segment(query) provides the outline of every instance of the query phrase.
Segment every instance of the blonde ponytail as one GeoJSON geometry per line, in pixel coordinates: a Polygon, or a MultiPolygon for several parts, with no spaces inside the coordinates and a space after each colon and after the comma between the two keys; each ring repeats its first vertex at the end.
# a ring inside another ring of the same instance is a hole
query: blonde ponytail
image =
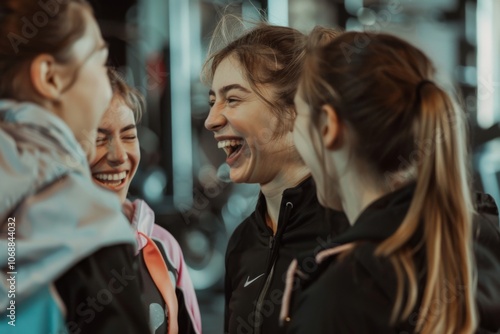
{"type": "Polygon", "coordinates": [[[408,242],[417,231],[419,225],[423,223],[423,237],[420,246],[424,245],[427,263],[426,282],[416,324],[416,333],[472,333],[476,327],[477,322],[473,295],[476,287],[473,269],[471,227],[473,210],[467,167],[468,163],[463,116],[444,91],[431,82],[426,82],[417,88],[420,96],[420,107],[416,129],[417,147],[425,144],[426,150],[420,154],[417,164],[417,183],[415,193],[408,214],[399,229],[379,246],[376,253],[388,257],[395,266],[399,284],[391,321],[409,318],[417,300],[418,291],[416,272],[413,260],[413,254],[415,250],[409,249],[408,242]],[[459,303],[448,300],[450,296],[461,299],[459,303]],[[402,305],[406,289],[406,305],[402,305]]]}
{"type": "MultiPolygon", "coordinates": [[[[319,116],[324,104],[334,107],[340,122],[347,124],[355,139],[352,143],[352,155],[364,163],[374,176],[380,178],[381,188],[390,191],[409,181],[416,181],[416,189],[406,217],[396,232],[377,246],[376,255],[386,257],[393,264],[398,282],[391,321],[394,326],[408,320],[418,333],[472,333],[478,324],[474,296],[476,288],[472,250],[472,216],[474,212],[469,184],[465,121],[464,115],[449,96],[432,81],[435,71],[431,61],[422,51],[396,36],[349,31],[341,34],[324,46],[308,49],[300,85],[301,95],[308,105],[314,122],[319,116]],[[422,255],[424,260],[423,264],[414,261],[422,255]]],[[[312,41],[319,40],[318,36],[311,36],[312,41]]]]}

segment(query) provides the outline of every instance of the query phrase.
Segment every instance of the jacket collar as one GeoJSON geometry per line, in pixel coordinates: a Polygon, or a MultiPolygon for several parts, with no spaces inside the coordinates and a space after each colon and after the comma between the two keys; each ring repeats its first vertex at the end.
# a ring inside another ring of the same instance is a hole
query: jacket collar
{"type": "MultiPolygon", "coordinates": [[[[140,235],[141,233],[149,237],[152,237],[153,229],[155,222],[155,214],[153,210],[148,206],[146,202],[140,199],[136,199],[132,204],[134,209],[133,215],[131,221],[133,229],[135,232],[138,245],[137,253],[139,253],[146,245],[148,241],[147,239],[140,235]]],[[[128,199],[125,201],[129,201],[128,199]]]]}
{"type": "MultiPolygon", "coordinates": [[[[316,190],[313,178],[310,176],[294,187],[286,189],[283,193],[280,207],[280,211],[278,221],[278,230],[285,228],[289,228],[296,223],[295,221],[300,210],[311,208],[312,202],[317,202],[316,195],[316,190]],[[285,209],[287,206],[287,202],[293,204],[286,218],[284,217],[285,209]]],[[[267,225],[265,221],[265,217],[267,209],[267,205],[264,194],[260,191],[258,200],[255,211],[257,223],[260,232],[268,233],[272,230],[267,225]]]]}
{"type": "Polygon", "coordinates": [[[362,240],[381,241],[387,238],[397,230],[403,221],[409,209],[416,185],[415,183],[411,183],[378,199],[369,205],[360,215],[353,225],[345,232],[332,240],[332,243],[336,245],[362,240]]]}

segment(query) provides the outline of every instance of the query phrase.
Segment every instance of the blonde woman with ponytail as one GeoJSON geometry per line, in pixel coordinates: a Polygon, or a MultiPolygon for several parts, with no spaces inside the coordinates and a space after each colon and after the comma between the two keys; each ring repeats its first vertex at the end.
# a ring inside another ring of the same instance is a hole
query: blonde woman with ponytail
{"type": "Polygon", "coordinates": [[[326,43],[322,37],[327,30],[318,27],[311,33],[302,75],[295,99],[297,115],[293,129],[296,146],[312,173],[318,187],[317,192],[320,203],[328,207],[340,202],[352,226],[347,232],[333,239],[332,248],[315,255],[298,258],[290,266],[280,319],[291,333],[473,333],[479,328],[495,331],[499,328],[500,302],[500,268],[493,255],[474,238],[475,199],[471,197],[464,114],[446,92],[435,82],[433,65],[421,51],[399,38],[384,34],[348,32],[326,43]]]}

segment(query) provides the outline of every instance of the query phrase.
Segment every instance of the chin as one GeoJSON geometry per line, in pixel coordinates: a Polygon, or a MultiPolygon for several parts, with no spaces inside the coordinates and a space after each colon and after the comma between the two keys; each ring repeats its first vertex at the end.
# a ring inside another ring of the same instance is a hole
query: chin
{"type": "Polygon", "coordinates": [[[229,177],[231,181],[231,182],[236,183],[245,183],[240,174],[241,173],[237,173],[234,169],[236,168],[230,166],[229,177]]]}
{"type": "Polygon", "coordinates": [[[262,171],[258,167],[259,165],[253,161],[248,161],[248,160],[240,163],[231,167],[230,168],[229,177],[233,183],[248,184],[261,184],[266,182],[271,181],[266,175],[262,175],[262,171]]]}
{"type": "Polygon", "coordinates": [[[246,183],[240,180],[240,179],[236,177],[230,176],[230,179],[232,183],[246,183]]]}
{"type": "Polygon", "coordinates": [[[241,184],[253,184],[260,183],[252,179],[252,177],[247,174],[237,173],[239,174],[233,173],[231,170],[230,175],[231,182],[241,184]]]}

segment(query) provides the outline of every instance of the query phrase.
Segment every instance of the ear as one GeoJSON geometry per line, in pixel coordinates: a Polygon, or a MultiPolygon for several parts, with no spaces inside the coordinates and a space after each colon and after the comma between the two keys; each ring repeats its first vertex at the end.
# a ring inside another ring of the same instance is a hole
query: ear
{"type": "Polygon", "coordinates": [[[341,130],[341,124],[337,113],[333,107],[328,104],[324,104],[321,109],[322,117],[322,126],[321,133],[323,140],[324,145],[326,148],[331,150],[336,148],[340,140],[341,130]]]}
{"type": "Polygon", "coordinates": [[[37,93],[44,98],[53,101],[59,99],[63,86],[62,78],[58,70],[57,64],[53,56],[48,54],[41,54],[32,61],[30,68],[30,78],[34,88],[37,93]]]}

